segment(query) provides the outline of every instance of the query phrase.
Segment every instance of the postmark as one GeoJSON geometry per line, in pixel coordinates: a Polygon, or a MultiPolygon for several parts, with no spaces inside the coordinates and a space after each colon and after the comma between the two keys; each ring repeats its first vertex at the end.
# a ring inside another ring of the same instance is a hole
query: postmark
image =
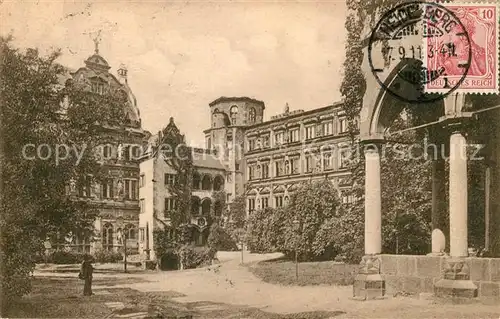
{"type": "MultiPolygon", "coordinates": [[[[462,70],[456,66],[468,59],[469,50],[471,54],[469,69],[466,76],[457,88],[457,92],[468,93],[499,93],[498,77],[499,69],[499,26],[498,7],[491,3],[447,3],[442,5],[454,13],[464,26],[469,37],[467,42],[464,37],[459,37],[457,41],[453,41],[449,56],[436,54],[428,56],[424,63],[428,69],[434,69],[442,66],[445,70],[445,76],[434,79],[425,85],[425,91],[442,93],[462,79],[462,70]]],[[[435,50],[441,50],[449,40],[445,34],[424,39],[424,48],[430,51],[435,50]]],[[[454,26],[455,32],[459,31],[459,26],[454,26]]]]}
{"type": "Polygon", "coordinates": [[[369,40],[368,53],[368,58],[371,70],[377,81],[386,92],[407,103],[430,103],[442,99],[447,95],[458,89],[467,76],[471,58],[471,50],[465,50],[463,59],[450,60],[456,73],[456,80],[453,85],[448,81],[446,87],[434,92],[426,91],[427,84],[447,76],[446,66],[441,63],[442,59],[431,65],[427,65],[428,58],[434,56],[446,56],[454,54],[457,50],[453,46],[461,40],[469,43],[469,36],[465,27],[454,12],[440,4],[421,1],[412,1],[403,3],[384,13],[374,28],[369,40]],[[428,46],[423,39],[443,38],[440,50],[433,46],[428,46]]]}

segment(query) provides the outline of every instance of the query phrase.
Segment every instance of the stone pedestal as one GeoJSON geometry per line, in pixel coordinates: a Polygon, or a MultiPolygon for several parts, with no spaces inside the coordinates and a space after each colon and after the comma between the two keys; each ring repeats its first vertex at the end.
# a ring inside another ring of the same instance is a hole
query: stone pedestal
{"type": "Polygon", "coordinates": [[[434,292],[437,297],[456,297],[475,298],[478,294],[477,286],[470,280],[470,273],[469,268],[464,258],[451,258],[446,260],[443,272],[443,278],[436,282],[434,286],[434,292]]]}
{"type": "Polygon", "coordinates": [[[379,255],[367,255],[362,257],[359,272],[355,278],[353,285],[353,293],[354,299],[361,300],[366,300],[383,298],[385,294],[385,282],[380,273],[380,265],[381,261],[379,255]]]}

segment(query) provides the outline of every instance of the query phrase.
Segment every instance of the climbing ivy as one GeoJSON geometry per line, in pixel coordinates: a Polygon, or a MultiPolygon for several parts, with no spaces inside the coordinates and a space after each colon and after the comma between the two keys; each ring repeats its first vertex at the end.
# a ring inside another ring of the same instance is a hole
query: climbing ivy
{"type": "Polygon", "coordinates": [[[354,121],[359,114],[362,106],[362,101],[366,88],[366,80],[364,77],[362,67],[363,57],[363,48],[368,45],[368,40],[370,33],[366,30],[372,30],[383,13],[404,2],[404,0],[356,0],[347,2],[348,15],[346,19],[345,26],[347,33],[347,37],[345,49],[346,57],[343,65],[344,69],[344,78],[340,88],[341,93],[344,99],[343,108],[349,121],[349,131],[353,138],[359,133],[358,128],[354,121]]]}

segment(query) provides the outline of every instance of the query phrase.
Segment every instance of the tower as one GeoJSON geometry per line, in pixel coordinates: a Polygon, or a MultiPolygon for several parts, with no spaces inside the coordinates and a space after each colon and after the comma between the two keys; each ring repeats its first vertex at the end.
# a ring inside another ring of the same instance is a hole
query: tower
{"type": "Polygon", "coordinates": [[[227,168],[227,180],[229,185],[231,185],[231,189],[226,189],[230,195],[230,199],[243,193],[244,175],[243,159],[244,151],[244,133],[247,127],[257,124],[262,123],[265,106],[264,102],[247,97],[220,97],[209,104],[211,128],[204,131],[206,143],[206,148],[215,150],[227,168]]]}

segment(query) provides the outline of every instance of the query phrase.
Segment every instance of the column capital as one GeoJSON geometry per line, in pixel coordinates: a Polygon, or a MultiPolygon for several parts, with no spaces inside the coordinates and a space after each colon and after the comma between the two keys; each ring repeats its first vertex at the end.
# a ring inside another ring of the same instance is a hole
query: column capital
{"type": "Polygon", "coordinates": [[[360,141],[360,145],[363,149],[363,154],[376,152],[380,155],[382,148],[385,143],[385,140],[378,139],[375,139],[371,140],[364,140],[360,141]]]}
{"type": "Polygon", "coordinates": [[[468,125],[471,121],[472,120],[472,116],[465,116],[453,118],[445,116],[440,118],[442,126],[445,129],[451,134],[459,133],[462,134],[466,134],[468,129],[468,125]]]}

